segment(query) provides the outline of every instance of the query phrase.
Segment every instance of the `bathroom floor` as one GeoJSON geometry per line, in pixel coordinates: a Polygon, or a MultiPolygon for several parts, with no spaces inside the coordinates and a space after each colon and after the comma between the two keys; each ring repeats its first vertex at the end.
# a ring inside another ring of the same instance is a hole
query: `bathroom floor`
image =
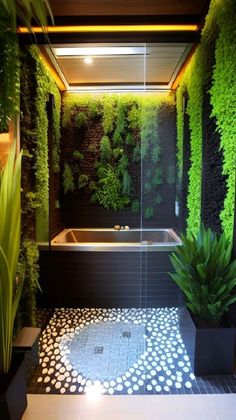
{"type": "Polygon", "coordinates": [[[42,334],[41,342],[40,363],[27,393],[40,394],[109,394],[199,394],[236,393],[236,375],[228,375],[195,377],[191,369],[190,362],[179,332],[178,321],[178,308],[173,308],[117,309],[86,308],[82,309],[56,309],[42,334]]]}

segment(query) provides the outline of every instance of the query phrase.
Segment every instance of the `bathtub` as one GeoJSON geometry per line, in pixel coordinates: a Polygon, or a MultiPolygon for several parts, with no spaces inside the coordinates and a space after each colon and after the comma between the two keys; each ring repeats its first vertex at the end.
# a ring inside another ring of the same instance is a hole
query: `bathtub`
{"type": "Polygon", "coordinates": [[[182,297],[177,286],[169,276],[169,272],[173,271],[169,257],[175,246],[181,245],[181,241],[177,234],[171,229],[135,229],[116,231],[112,229],[65,229],[51,240],[50,247],[40,244],[40,283],[43,293],[39,293],[40,305],[47,307],[102,307],[106,308],[119,307],[152,307],[177,306],[181,304],[182,297]]]}
{"type": "Polygon", "coordinates": [[[51,240],[51,249],[58,251],[106,251],[110,252],[141,251],[171,251],[176,245],[181,245],[181,241],[180,239],[173,229],[138,229],[120,230],[118,231],[114,229],[95,229],[66,229],[51,240]]]}

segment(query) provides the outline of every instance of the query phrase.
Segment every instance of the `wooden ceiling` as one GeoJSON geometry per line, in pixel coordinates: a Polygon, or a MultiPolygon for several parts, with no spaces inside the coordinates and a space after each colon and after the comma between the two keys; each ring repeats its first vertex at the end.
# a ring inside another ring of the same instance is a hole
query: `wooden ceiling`
{"type": "Polygon", "coordinates": [[[206,12],[209,2],[208,0],[116,0],[66,0],[50,0],[50,2],[54,16],[129,16],[172,15],[185,15],[202,17],[206,12]]]}

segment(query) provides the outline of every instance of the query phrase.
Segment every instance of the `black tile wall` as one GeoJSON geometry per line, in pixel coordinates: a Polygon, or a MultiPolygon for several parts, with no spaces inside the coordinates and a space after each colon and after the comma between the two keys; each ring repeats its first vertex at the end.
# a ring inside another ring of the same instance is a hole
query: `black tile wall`
{"type": "Polygon", "coordinates": [[[179,305],[181,301],[181,296],[179,290],[168,274],[171,269],[168,252],[108,252],[44,251],[40,251],[40,281],[43,294],[39,294],[39,304],[51,307],[141,307],[149,306],[156,307],[179,305]]]}

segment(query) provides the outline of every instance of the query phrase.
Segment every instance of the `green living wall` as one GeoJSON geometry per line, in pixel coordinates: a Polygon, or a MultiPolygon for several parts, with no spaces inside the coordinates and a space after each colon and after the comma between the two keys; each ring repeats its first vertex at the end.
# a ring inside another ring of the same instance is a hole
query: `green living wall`
{"type": "Polygon", "coordinates": [[[23,150],[22,173],[22,237],[19,267],[19,275],[24,275],[24,283],[18,316],[18,323],[25,325],[34,325],[36,321],[36,293],[38,286],[39,273],[38,260],[39,255],[36,241],[48,241],[49,187],[48,146],[48,128],[47,103],[50,94],[54,94],[54,103],[52,123],[53,127],[53,162],[54,172],[59,172],[60,136],[60,121],[61,95],[53,79],[40,58],[39,52],[37,47],[30,47],[21,50],[21,86],[20,109],[21,113],[20,118],[20,134],[21,146],[23,150]]]}
{"type": "Polygon", "coordinates": [[[108,210],[115,211],[131,206],[132,212],[138,214],[140,210],[140,167],[143,166],[144,191],[145,201],[144,218],[151,218],[154,214],[156,209],[162,202],[162,197],[160,193],[160,187],[163,182],[175,183],[175,168],[163,167],[162,152],[159,139],[158,128],[160,112],[163,106],[174,106],[173,97],[165,94],[149,94],[145,95],[125,94],[84,95],[66,94],[63,101],[63,140],[62,144],[64,160],[62,171],[62,177],[64,194],[72,194],[83,189],[89,197],[91,202],[99,205],[108,210]],[[76,140],[73,147],[69,149],[68,143],[70,143],[71,138],[76,140]],[[95,126],[97,131],[94,133],[95,126]]]}
{"type": "Polygon", "coordinates": [[[227,178],[227,192],[224,202],[224,207],[220,215],[222,228],[228,238],[232,239],[234,216],[236,141],[236,125],[235,121],[236,109],[236,45],[235,41],[236,27],[236,2],[232,0],[212,0],[202,33],[201,41],[192,58],[177,90],[177,151],[178,175],[181,180],[183,165],[183,142],[184,126],[183,95],[188,94],[187,112],[189,116],[191,152],[191,164],[189,175],[188,196],[187,201],[188,215],[187,226],[188,232],[197,232],[200,224],[201,214],[201,185],[202,163],[202,143],[204,139],[204,134],[202,130],[202,107],[204,90],[210,81],[210,100],[212,108],[212,117],[216,118],[217,129],[220,134],[223,153],[223,173],[227,178]],[[214,66],[209,58],[212,53],[214,54],[214,66]]]}

